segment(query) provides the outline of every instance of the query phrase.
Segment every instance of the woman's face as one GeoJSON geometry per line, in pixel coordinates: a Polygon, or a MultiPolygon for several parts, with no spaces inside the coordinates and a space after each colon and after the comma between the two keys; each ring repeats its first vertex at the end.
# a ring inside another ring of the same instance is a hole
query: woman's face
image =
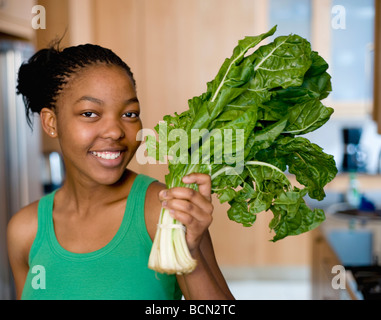
{"type": "Polygon", "coordinates": [[[87,67],[72,76],[57,98],[56,106],[57,112],[57,131],[65,163],[67,174],[78,179],[82,179],[108,185],[115,183],[119,180],[140,144],[136,137],[138,131],[143,127],[139,117],[140,109],[134,86],[126,71],[119,67],[111,65],[96,65],[87,67]]]}

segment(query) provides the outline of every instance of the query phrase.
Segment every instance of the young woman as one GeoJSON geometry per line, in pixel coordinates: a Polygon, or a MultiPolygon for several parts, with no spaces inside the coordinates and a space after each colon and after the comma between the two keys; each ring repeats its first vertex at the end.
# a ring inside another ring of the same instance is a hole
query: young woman
{"type": "Polygon", "coordinates": [[[174,188],[167,191],[164,185],[147,176],[133,172],[126,168],[139,146],[136,136],[142,125],[134,78],[128,66],[110,50],[94,45],[87,44],[68,48],[62,51],[53,46],[39,51],[19,69],[18,92],[23,95],[28,122],[32,113],[39,113],[43,129],[50,137],[59,139],[66,171],[66,178],[61,188],[24,208],[12,217],[8,227],[8,243],[9,257],[16,285],[17,298],[28,299],[179,299],[182,295],[187,299],[233,299],[215,258],[208,228],[212,220],[211,187],[210,176],[202,174],[193,174],[183,178],[185,183],[198,183],[199,193],[187,188],[174,188]],[[182,222],[187,228],[186,238],[191,254],[197,261],[197,268],[188,275],[171,275],[159,274],[147,268],[148,259],[159,216],[161,205],[171,209],[173,217],[182,222]]]}

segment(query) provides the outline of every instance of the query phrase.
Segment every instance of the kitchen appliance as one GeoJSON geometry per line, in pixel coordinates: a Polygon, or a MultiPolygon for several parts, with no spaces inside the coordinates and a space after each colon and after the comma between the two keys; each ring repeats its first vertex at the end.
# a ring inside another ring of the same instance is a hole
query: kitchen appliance
{"type": "Polygon", "coordinates": [[[356,290],[360,292],[364,300],[381,300],[381,266],[371,265],[369,266],[359,266],[355,267],[351,266],[346,267],[346,271],[347,270],[351,272],[356,283],[356,290]]]}
{"type": "Polygon", "coordinates": [[[344,154],[342,166],[342,170],[345,172],[366,172],[366,153],[362,149],[360,145],[360,141],[362,133],[362,128],[344,128],[343,130],[344,150],[344,154]]]}
{"type": "Polygon", "coordinates": [[[34,48],[29,44],[21,41],[5,40],[0,40],[0,178],[0,293],[0,299],[14,299],[13,283],[7,255],[6,236],[6,228],[10,217],[22,207],[42,197],[42,189],[40,169],[40,126],[37,120],[32,132],[27,123],[22,98],[16,94],[17,73],[20,65],[34,53],[34,48]]]}

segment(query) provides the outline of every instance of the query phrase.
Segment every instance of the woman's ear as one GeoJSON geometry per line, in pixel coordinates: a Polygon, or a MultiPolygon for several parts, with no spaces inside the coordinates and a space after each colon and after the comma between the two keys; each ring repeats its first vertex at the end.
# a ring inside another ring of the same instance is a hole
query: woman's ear
{"type": "Polygon", "coordinates": [[[57,122],[56,113],[51,109],[47,108],[43,108],[40,112],[40,113],[41,122],[43,129],[49,136],[54,138],[57,137],[57,125],[56,127],[57,122]]]}

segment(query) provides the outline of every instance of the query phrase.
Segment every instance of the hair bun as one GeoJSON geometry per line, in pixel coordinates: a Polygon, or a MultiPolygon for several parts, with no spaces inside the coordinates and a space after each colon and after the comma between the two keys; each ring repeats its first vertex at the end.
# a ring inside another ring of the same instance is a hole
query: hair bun
{"type": "Polygon", "coordinates": [[[87,44],[69,47],[61,51],[59,47],[60,40],[53,42],[48,48],[42,49],[36,53],[26,62],[19,68],[18,78],[17,93],[23,96],[28,124],[31,126],[31,116],[33,112],[40,113],[43,107],[55,109],[58,96],[72,75],[78,72],[85,67],[98,64],[106,64],[118,66],[125,70],[135,86],[135,81],[132,73],[128,65],[109,49],[104,48],[97,45],[87,44]]]}
{"type": "MultiPolygon", "coordinates": [[[[49,85],[50,77],[54,63],[57,59],[59,52],[53,48],[46,49],[42,49],[32,56],[28,61],[23,63],[19,70],[18,75],[17,93],[22,95],[27,110],[27,114],[31,114],[33,112],[40,112],[43,107],[48,107],[49,101],[45,101],[44,96],[40,93],[49,85]]],[[[27,117],[29,122],[29,117],[27,117]]]]}

